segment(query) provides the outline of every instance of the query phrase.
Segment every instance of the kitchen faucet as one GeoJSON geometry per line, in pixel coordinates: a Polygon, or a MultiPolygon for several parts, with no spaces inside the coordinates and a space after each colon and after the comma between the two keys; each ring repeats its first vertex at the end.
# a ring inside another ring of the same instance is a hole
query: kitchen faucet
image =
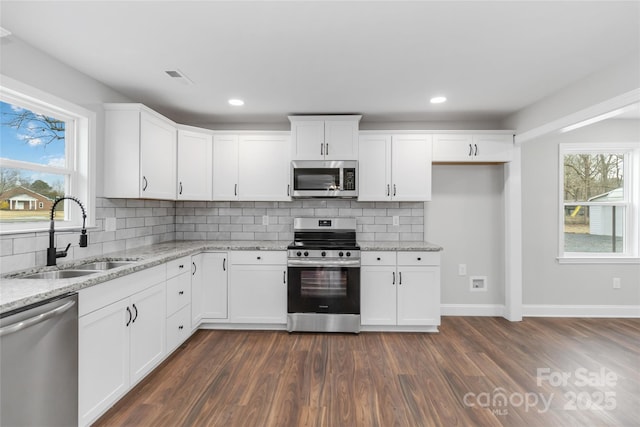
{"type": "Polygon", "coordinates": [[[81,202],[76,197],[70,196],[63,196],[56,198],[51,208],[50,215],[49,242],[49,247],[47,251],[47,266],[56,266],[56,258],[66,257],[71,244],[68,244],[64,251],[57,251],[55,246],[54,237],[55,232],[54,225],[55,224],[54,219],[56,205],[63,200],[71,200],[77,203],[80,207],[82,211],[83,222],[79,244],[80,247],[87,247],[87,233],[85,224],[86,220],[86,214],[85,209],[81,202]]]}

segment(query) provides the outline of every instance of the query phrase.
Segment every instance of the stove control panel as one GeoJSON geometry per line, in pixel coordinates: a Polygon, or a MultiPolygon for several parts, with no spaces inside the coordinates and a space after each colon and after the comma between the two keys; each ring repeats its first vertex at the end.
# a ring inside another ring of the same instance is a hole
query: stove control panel
{"type": "Polygon", "coordinates": [[[288,250],[288,258],[293,259],[317,258],[324,259],[360,259],[360,250],[344,250],[346,249],[338,250],[314,250],[311,249],[307,250],[288,250]]]}

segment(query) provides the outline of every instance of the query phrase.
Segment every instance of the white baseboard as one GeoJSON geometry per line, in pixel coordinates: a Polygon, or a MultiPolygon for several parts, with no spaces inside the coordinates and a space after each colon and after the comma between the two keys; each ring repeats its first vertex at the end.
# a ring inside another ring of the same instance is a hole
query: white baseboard
{"type": "Polygon", "coordinates": [[[589,317],[612,318],[640,318],[640,305],[523,305],[523,317],[589,317]]]}
{"type": "Polygon", "coordinates": [[[441,316],[474,316],[497,317],[505,316],[505,309],[504,305],[492,304],[441,304],[441,316]]]}

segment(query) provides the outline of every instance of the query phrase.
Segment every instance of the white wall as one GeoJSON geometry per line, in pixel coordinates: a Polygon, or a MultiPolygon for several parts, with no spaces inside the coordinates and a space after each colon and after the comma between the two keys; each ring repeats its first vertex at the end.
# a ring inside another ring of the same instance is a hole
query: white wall
{"type": "Polygon", "coordinates": [[[526,315],[528,305],[640,305],[640,265],[604,264],[595,265],[557,264],[559,239],[558,232],[558,214],[559,168],[558,145],[562,142],[587,142],[602,146],[612,142],[627,142],[640,141],[640,122],[631,120],[610,120],[564,134],[556,133],[524,143],[522,147],[523,241],[523,300],[526,315]],[[614,290],[612,286],[613,277],[622,278],[622,289],[614,290]]]}
{"type": "Polygon", "coordinates": [[[96,188],[98,197],[102,194],[102,161],[103,155],[104,115],[102,104],[106,102],[132,102],[128,98],[103,84],[31,46],[12,35],[0,39],[0,74],[14,79],[20,82],[83,107],[96,113],[96,152],[98,161],[96,163],[96,188]]]}
{"type": "Polygon", "coordinates": [[[432,200],[425,203],[425,227],[427,240],[441,245],[444,249],[442,253],[441,288],[441,300],[443,304],[461,304],[504,305],[504,200],[503,196],[504,180],[504,165],[433,165],[432,200]],[[484,292],[469,292],[469,276],[488,276],[488,290],[484,292]],[[458,276],[458,264],[467,264],[467,276],[458,276]]]}

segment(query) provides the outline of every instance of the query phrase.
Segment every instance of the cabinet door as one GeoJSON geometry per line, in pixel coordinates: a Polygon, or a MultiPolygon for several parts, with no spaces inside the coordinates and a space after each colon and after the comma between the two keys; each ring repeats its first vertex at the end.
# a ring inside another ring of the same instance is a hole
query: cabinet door
{"type": "Polygon", "coordinates": [[[324,152],[326,160],[358,160],[358,122],[351,120],[346,121],[342,120],[325,120],[325,145],[324,152]]]}
{"type": "Polygon", "coordinates": [[[360,137],[359,143],[358,184],[359,192],[358,201],[387,201],[391,199],[391,135],[367,135],[360,137]]]}
{"type": "Polygon", "coordinates": [[[130,364],[129,356],[130,352],[129,329],[126,325],[130,320],[130,315],[127,311],[129,300],[125,299],[99,309],[79,318],[79,425],[84,426],[92,422],[128,390],[130,381],[130,364]]]}
{"type": "Polygon", "coordinates": [[[418,267],[398,266],[398,278],[397,325],[440,325],[440,267],[418,267]]]}
{"type": "Polygon", "coordinates": [[[176,129],[172,124],[166,122],[143,111],[140,116],[141,123],[140,130],[140,179],[141,197],[172,200],[176,199],[176,129]]]}
{"type": "Polygon", "coordinates": [[[133,110],[129,109],[125,110],[105,108],[105,140],[103,145],[104,149],[104,186],[103,193],[104,197],[121,198],[139,198],[141,193],[140,180],[140,113],[138,109],[133,110]]]}
{"type": "Polygon", "coordinates": [[[513,142],[513,136],[506,134],[493,135],[489,134],[479,134],[473,136],[474,152],[476,161],[483,162],[510,162],[512,158],[513,142]]]}
{"type": "Polygon", "coordinates": [[[287,303],[286,266],[274,265],[262,265],[258,266],[248,265],[232,265],[229,281],[229,317],[231,322],[240,323],[274,323],[279,324],[286,323],[287,303]]]}
{"type": "Polygon", "coordinates": [[[395,267],[385,266],[363,266],[361,269],[361,325],[396,325],[396,299],[397,277],[395,267]]]}
{"type": "Polygon", "coordinates": [[[239,178],[240,200],[261,201],[286,201],[290,200],[289,188],[290,184],[290,138],[285,136],[242,135],[239,141],[239,178]]]}
{"type": "Polygon", "coordinates": [[[433,136],[433,162],[474,162],[474,157],[473,136],[470,134],[437,134],[433,136]]]}
{"type": "Polygon", "coordinates": [[[213,200],[238,200],[239,189],[238,186],[238,135],[215,135],[213,141],[213,200]]]}
{"type": "Polygon", "coordinates": [[[324,121],[320,120],[297,120],[292,122],[291,127],[292,149],[292,158],[296,160],[324,160],[324,121]]]}
{"type": "Polygon", "coordinates": [[[225,319],[228,317],[227,310],[227,295],[228,289],[227,285],[228,265],[229,267],[227,253],[203,253],[198,269],[201,275],[202,285],[201,305],[202,307],[202,319],[225,319]]]}
{"type": "Polygon", "coordinates": [[[212,200],[212,182],[213,144],[211,135],[189,131],[178,130],[178,141],[177,145],[178,149],[177,160],[178,167],[177,200],[212,200]]]}
{"type": "Polygon", "coordinates": [[[204,277],[203,262],[203,258],[204,254],[201,253],[196,255],[192,255],[191,260],[192,264],[191,269],[191,326],[192,330],[197,329],[201,321],[204,308],[203,297],[203,290],[205,275],[204,277]]]}
{"type": "Polygon", "coordinates": [[[141,379],[164,358],[166,346],[166,300],[165,283],[161,283],[131,297],[131,309],[133,313],[133,319],[130,325],[130,350],[131,384],[133,385],[141,379]]]}
{"type": "Polygon", "coordinates": [[[392,164],[391,168],[392,174],[392,200],[399,201],[426,201],[431,200],[431,171],[432,145],[431,136],[427,135],[394,135],[392,138],[392,164]]]}

